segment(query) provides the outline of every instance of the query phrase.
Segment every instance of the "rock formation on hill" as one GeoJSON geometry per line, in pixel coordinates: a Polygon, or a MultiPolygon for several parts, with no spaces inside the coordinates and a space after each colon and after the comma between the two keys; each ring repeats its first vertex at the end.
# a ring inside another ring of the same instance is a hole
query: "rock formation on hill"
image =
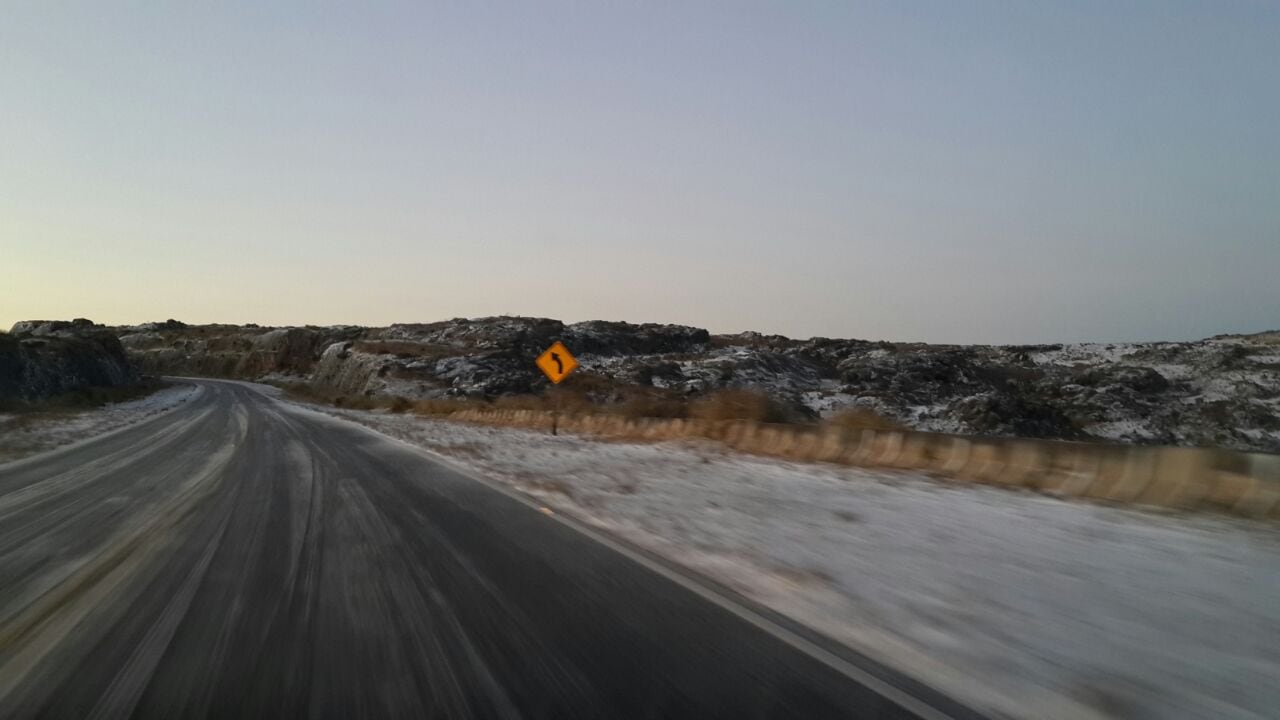
{"type": "Polygon", "coordinates": [[[32,402],[89,387],[122,386],[137,382],[139,378],[115,333],[88,320],[78,319],[73,321],[29,321],[17,323],[8,334],[0,334],[0,402],[32,402]]]}
{"type": "Polygon", "coordinates": [[[547,384],[531,360],[554,340],[560,339],[577,355],[582,367],[570,382],[594,402],[609,403],[644,394],[680,400],[697,398],[723,388],[759,390],[775,399],[792,419],[814,419],[850,408],[867,408],[910,427],[947,432],[1227,447],[1280,452],[1280,332],[1180,342],[1016,346],[957,346],[815,338],[804,340],[754,333],[716,336],[696,327],[595,321],[570,324],[542,318],[496,317],[370,328],[348,326],[273,328],[225,325],[188,326],[172,321],[115,329],[134,363],[145,372],[305,381],[324,391],[356,395],[393,395],[411,398],[488,398],[543,392],[547,384]]]}

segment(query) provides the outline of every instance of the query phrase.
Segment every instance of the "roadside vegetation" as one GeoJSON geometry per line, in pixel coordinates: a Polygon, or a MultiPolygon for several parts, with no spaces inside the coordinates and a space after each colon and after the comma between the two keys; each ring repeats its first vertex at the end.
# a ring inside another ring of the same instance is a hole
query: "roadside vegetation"
{"type": "Polygon", "coordinates": [[[145,397],[165,387],[170,386],[168,382],[156,377],[144,376],[139,382],[128,385],[111,387],[103,386],[91,386],[32,402],[17,400],[8,400],[0,401],[0,412],[18,416],[65,412],[75,412],[97,408],[110,404],[120,403],[145,397]]]}
{"type": "MultiPolygon", "coordinates": [[[[424,417],[444,417],[466,410],[524,410],[545,412],[554,411],[570,414],[602,414],[633,418],[735,420],[785,424],[814,424],[792,420],[784,406],[763,392],[746,389],[723,389],[698,398],[686,398],[647,387],[603,396],[593,393],[594,384],[587,375],[582,378],[587,381],[574,386],[551,387],[544,394],[526,394],[503,396],[492,400],[473,398],[441,398],[413,399],[391,395],[359,395],[326,391],[306,383],[275,383],[290,399],[347,409],[381,411],[398,414],[409,413],[424,417]]],[[[821,421],[850,428],[901,429],[901,425],[867,408],[853,408],[821,421]]]]}
{"type": "Polygon", "coordinates": [[[46,451],[134,423],[164,411],[185,400],[194,390],[194,386],[168,382],[145,375],[140,382],[131,385],[114,387],[96,387],[60,395],[36,402],[7,402],[0,409],[0,464],[46,451]]]}
{"type": "Polygon", "coordinates": [[[867,408],[856,407],[845,409],[825,420],[829,424],[854,429],[889,430],[903,430],[907,429],[904,425],[871,410],[867,408]]]}

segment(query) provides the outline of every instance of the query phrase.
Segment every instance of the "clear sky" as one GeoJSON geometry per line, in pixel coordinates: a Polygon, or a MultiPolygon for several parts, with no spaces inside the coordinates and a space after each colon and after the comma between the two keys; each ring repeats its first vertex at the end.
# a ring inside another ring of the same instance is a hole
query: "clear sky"
{"type": "Polygon", "coordinates": [[[87,317],[112,324],[164,319],[272,324],[391,323],[498,314],[686,323],[721,331],[754,329],[797,336],[972,342],[1180,339],[1280,327],[1280,2],[836,2],[316,3],[0,2],[0,327],[25,318],[87,317]]]}

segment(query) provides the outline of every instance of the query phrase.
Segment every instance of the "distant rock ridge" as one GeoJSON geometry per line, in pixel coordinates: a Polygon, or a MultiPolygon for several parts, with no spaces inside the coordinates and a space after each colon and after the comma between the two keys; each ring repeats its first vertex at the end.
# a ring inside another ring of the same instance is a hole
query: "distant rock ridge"
{"type": "Polygon", "coordinates": [[[724,389],[753,389],[769,394],[794,420],[815,419],[852,408],[867,408],[912,428],[957,433],[1227,447],[1280,453],[1280,332],[1220,336],[1193,342],[965,346],[823,338],[803,340],[751,332],[720,336],[689,326],[598,321],[567,324],[553,319],[504,316],[389,325],[379,328],[348,326],[275,328],[227,325],[185,325],[176,321],[114,328],[133,362],[145,372],[304,381],[334,393],[432,398],[490,398],[542,392],[548,385],[531,361],[553,341],[562,340],[579,358],[582,367],[570,383],[598,403],[621,402],[638,394],[686,400],[724,389]]]}

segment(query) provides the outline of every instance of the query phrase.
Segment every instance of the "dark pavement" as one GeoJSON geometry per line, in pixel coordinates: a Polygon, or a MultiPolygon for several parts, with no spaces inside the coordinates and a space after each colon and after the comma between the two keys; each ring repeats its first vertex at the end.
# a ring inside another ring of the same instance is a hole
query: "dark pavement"
{"type": "Polygon", "coordinates": [[[884,680],[871,683],[758,615],[718,600],[514,498],[422,454],[356,426],[284,403],[246,384],[199,380],[199,394],[172,412],[87,443],[0,467],[0,718],[465,718],[828,718],[974,717],[949,702],[873,667],[884,680]]]}

